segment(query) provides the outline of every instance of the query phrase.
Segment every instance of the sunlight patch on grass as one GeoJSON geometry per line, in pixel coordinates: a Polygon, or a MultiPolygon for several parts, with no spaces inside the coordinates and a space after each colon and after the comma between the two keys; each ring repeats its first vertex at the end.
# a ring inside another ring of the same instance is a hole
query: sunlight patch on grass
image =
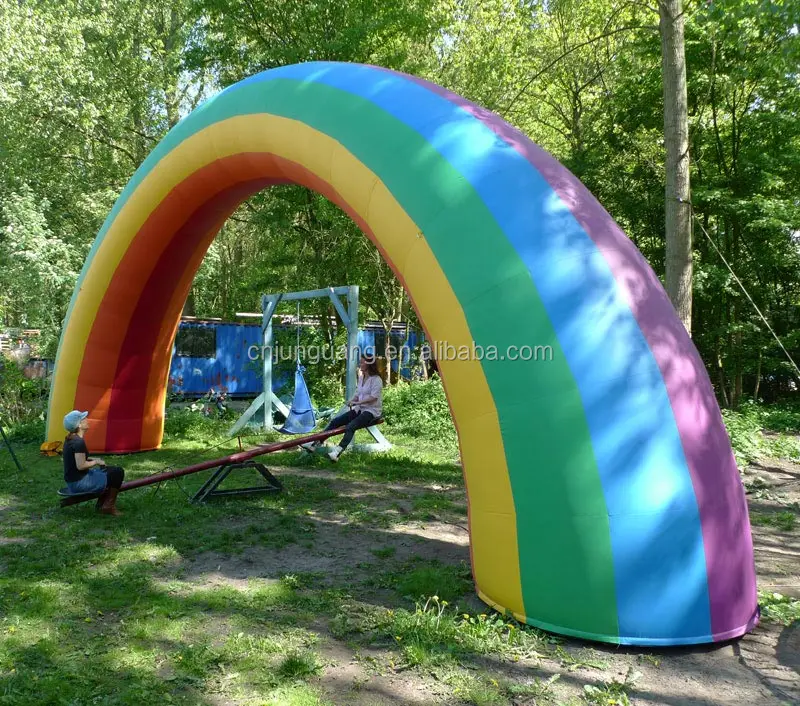
{"type": "Polygon", "coordinates": [[[325,700],[318,689],[306,684],[295,684],[281,687],[270,692],[267,698],[263,703],[272,706],[332,706],[332,702],[325,700]]]}
{"type": "Polygon", "coordinates": [[[412,666],[441,664],[449,661],[453,656],[472,654],[503,656],[517,660],[524,658],[541,658],[549,651],[545,634],[536,629],[495,613],[474,615],[458,612],[446,601],[434,595],[411,611],[403,609],[392,610],[363,604],[345,604],[332,622],[331,628],[334,635],[340,638],[361,636],[369,641],[391,638],[412,666]]]}
{"type": "Polygon", "coordinates": [[[88,610],[88,606],[79,596],[75,596],[74,588],[67,582],[50,579],[45,579],[38,581],[11,580],[2,583],[2,598],[4,602],[8,600],[9,606],[3,610],[6,618],[23,615],[25,621],[63,618],[84,613],[88,610]],[[11,601],[15,601],[12,608],[11,601]]]}
{"type": "Polygon", "coordinates": [[[132,565],[137,565],[137,570],[141,570],[141,565],[146,562],[153,566],[159,566],[178,563],[183,557],[171,546],[165,546],[144,542],[131,545],[117,547],[114,551],[110,551],[104,561],[87,567],[86,571],[88,575],[104,576],[115,575],[132,565]]]}
{"type": "Polygon", "coordinates": [[[318,656],[309,649],[316,641],[316,635],[307,631],[294,630],[280,635],[255,635],[242,632],[227,637],[222,643],[214,642],[205,639],[182,645],[170,655],[170,666],[178,679],[203,682],[208,690],[217,691],[223,682],[228,695],[242,695],[255,688],[260,693],[267,689],[274,689],[284,685],[295,684],[319,673],[322,668],[318,656]]]}

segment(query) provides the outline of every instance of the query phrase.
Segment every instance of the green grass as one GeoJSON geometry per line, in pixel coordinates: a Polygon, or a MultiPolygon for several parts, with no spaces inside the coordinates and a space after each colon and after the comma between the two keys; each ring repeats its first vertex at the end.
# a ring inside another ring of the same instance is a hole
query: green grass
{"type": "Polygon", "coordinates": [[[405,571],[396,577],[395,588],[400,594],[416,600],[423,599],[428,596],[438,595],[443,600],[453,601],[472,590],[472,583],[470,570],[468,566],[455,567],[450,565],[443,565],[437,562],[405,571]]]}
{"type": "MultiPolygon", "coordinates": [[[[559,670],[606,670],[614,658],[587,648],[573,649],[562,640],[486,609],[476,611],[471,568],[417,556],[396,525],[438,519],[466,526],[462,470],[452,457],[453,448],[429,437],[406,435],[383,429],[396,448],[381,455],[346,453],[335,466],[325,458],[291,450],[267,457],[285,485],[282,493],[214,499],[198,506],[188,501],[210,475],[211,470],[120,495],[121,518],[100,517],[89,504],[60,509],[55,491],[61,486],[61,458],[40,458],[37,439],[25,441],[30,430],[21,431],[14,446],[26,470],[17,473],[7,453],[0,451],[0,704],[136,704],[262,704],[294,706],[330,706],[321,681],[326,674],[325,641],[335,640],[352,651],[368,675],[410,672],[418,680],[434,679],[452,703],[510,706],[516,703],[556,704],[559,670]],[[335,576],[301,559],[338,535],[364,544],[356,566],[335,576]],[[511,678],[492,666],[492,661],[525,662],[525,677],[511,678]],[[296,556],[298,569],[284,573],[273,566],[275,556],[296,556]],[[534,674],[532,666],[546,662],[549,670],[534,674]],[[247,566],[246,578],[233,568],[247,566]]],[[[230,422],[185,415],[170,415],[163,450],[106,459],[124,467],[128,480],[239,451],[239,443],[224,436],[230,422]]],[[[635,679],[612,680],[599,678],[575,698],[581,704],[626,704],[635,679]]],[[[764,618],[786,624],[800,617],[800,602],[775,594],[759,594],[764,618]]],[[[768,524],[785,533],[795,529],[796,512],[751,513],[752,524],[768,524]]],[[[261,481],[253,470],[232,473],[224,487],[245,487],[261,481]]],[[[273,434],[243,438],[244,447],[284,437],[273,434]]],[[[357,441],[369,441],[367,432],[358,432],[357,441]]]]}
{"type": "MultiPolygon", "coordinates": [[[[335,467],[325,459],[293,451],[269,456],[270,464],[323,471],[331,476],[318,478],[282,473],[283,493],[214,499],[198,506],[188,501],[211,474],[210,470],[122,494],[117,504],[124,513],[120,519],[97,515],[91,503],[60,509],[55,490],[61,486],[61,459],[40,457],[37,440],[19,441],[14,446],[25,470],[17,473],[8,455],[0,452],[0,514],[3,518],[0,551],[0,704],[85,703],[122,704],[165,703],[212,704],[219,695],[244,703],[256,695],[262,704],[328,704],[315,682],[325,669],[319,652],[319,620],[334,620],[352,593],[326,586],[321,572],[300,572],[274,579],[266,566],[265,576],[216,585],[191,572],[193,559],[206,557],[205,572],[215,572],[208,557],[245,558],[254,550],[302,552],[313,546],[322,523],[336,521],[345,526],[387,528],[398,520],[391,508],[397,492],[353,498],[342,496],[332,485],[335,479],[407,484],[436,482],[458,487],[462,484],[461,468],[435,454],[434,443],[400,438],[398,448],[382,456],[346,453],[335,467]],[[409,442],[417,444],[412,452],[403,447],[409,442]]],[[[239,451],[239,442],[223,435],[230,422],[183,414],[168,417],[164,448],[156,452],[105,458],[125,469],[128,480],[239,451]]],[[[422,593],[441,585],[443,596],[471,589],[457,568],[420,566],[408,576],[399,593],[422,593]]],[[[256,485],[261,479],[254,470],[233,473],[225,482],[226,488],[256,485]]],[[[393,567],[396,547],[384,543],[374,547],[375,560],[393,567]]],[[[277,438],[276,434],[242,439],[246,446],[277,438]]]]}
{"type": "Polygon", "coordinates": [[[369,570],[369,578],[365,581],[366,585],[375,588],[392,589],[399,595],[405,597],[414,602],[433,596],[445,601],[452,602],[473,590],[473,585],[470,567],[465,564],[459,566],[447,565],[435,560],[412,559],[399,563],[394,563],[387,568],[386,562],[376,565],[368,564],[364,568],[369,570]]]}
{"type": "Polygon", "coordinates": [[[766,513],[757,511],[751,511],[750,514],[751,525],[772,526],[784,532],[789,532],[793,531],[796,525],[796,517],[795,513],[789,510],[770,513],[766,513]]]}
{"type": "Polygon", "coordinates": [[[770,592],[759,590],[758,595],[759,605],[761,609],[762,619],[773,622],[776,622],[787,626],[800,619],[800,600],[785,596],[777,592],[770,592]]]}
{"type": "Polygon", "coordinates": [[[395,555],[396,551],[396,547],[386,547],[379,549],[372,549],[371,552],[372,554],[381,559],[386,559],[391,557],[395,555]]]}
{"type": "Polygon", "coordinates": [[[537,657],[549,651],[548,638],[540,631],[494,613],[473,614],[459,611],[458,607],[433,595],[413,609],[389,609],[350,602],[342,606],[332,625],[333,634],[343,638],[358,638],[361,642],[378,644],[388,640],[394,642],[401,655],[401,662],[413,666],[439,666],[456,663],[458,658],[468,655],[490,655],[515,659],[537,657]]]}

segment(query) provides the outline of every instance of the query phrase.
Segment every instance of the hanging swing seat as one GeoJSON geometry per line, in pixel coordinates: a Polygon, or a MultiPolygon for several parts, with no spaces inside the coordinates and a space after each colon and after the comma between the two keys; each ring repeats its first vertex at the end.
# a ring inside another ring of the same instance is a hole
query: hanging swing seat
{"type": "Polygon", "coordinates": [[[291,434],[300,434],[312,432],[317,422],[307,385],[303,374],[305,370],[301,363],[300,356],[300,331],[301,327],[300,312],[300,304],[299,299],[297,303],[296,344],[296,363],[294,393],[289,413],[284,422],[283,426],[277,429],[278,433],[291,434]]]}
{"type": "Polygon", "coordinates": [[[286,434],[298,434],[309,433],[315,428],[317,421],[306,382],[303,373],[306,369],[298,362],[295,373],[295,389],[289,414],[285,420],[283,426],[277,429],[278,432],[286,434]]]}

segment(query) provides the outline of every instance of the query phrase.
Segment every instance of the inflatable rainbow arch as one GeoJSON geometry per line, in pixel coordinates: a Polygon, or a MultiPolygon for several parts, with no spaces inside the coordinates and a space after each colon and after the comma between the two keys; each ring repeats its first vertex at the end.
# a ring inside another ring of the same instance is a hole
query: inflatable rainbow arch
{"type": "Polygon", "coordinates": [[[63,439],[62,417],[69,409],[89,410],[92,428],[87,441],[92,452],[128,452],[159,447],[172,343],[193,277],[218,229],[243,200],[272,184],[295,183],[314,189],[344,209],[374,242],[408,290],[429,337],[445,354],[439,365],[458,432],[468,496],[473,575],[480,598],[532,625],[562,634],[615,643],[665,645],[713,642],[741,636],[755,625],[758,613],[752,541],[744,492],[707,373],[658,280],[637,249],[581,183],[549,155],[495,115],[421,79],[370,66],[340,63],[304,63],[263,72],[229,87],[182,120],[149,155],[120,196],[90,251],[66,316],[49,407],[48,440],[63,439]]]}

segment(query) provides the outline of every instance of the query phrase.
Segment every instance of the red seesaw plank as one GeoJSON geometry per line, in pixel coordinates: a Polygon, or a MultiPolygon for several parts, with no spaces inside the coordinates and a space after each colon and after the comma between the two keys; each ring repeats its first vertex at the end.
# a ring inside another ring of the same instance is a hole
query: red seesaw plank
{"type": "MultiPolygon", "coordinates": [[[[283,441],[259,445],[252,449],[223,457],[209,460],[182,468],[143,477],[122,484],[119,491],[121,492],[157,483],[174,478],[232,463],[238,463],[259,456],[296,447],[314,441],[321,441],[333,436],[345,433],[345,427],[337,428],[283,441]]],[[[99,494],[81,495],[62,500],[62,506],[76,504],[97,498],[99,494]]],[[[372,426],[380,424],[384,421],[379,418],[372,426]]]]}

